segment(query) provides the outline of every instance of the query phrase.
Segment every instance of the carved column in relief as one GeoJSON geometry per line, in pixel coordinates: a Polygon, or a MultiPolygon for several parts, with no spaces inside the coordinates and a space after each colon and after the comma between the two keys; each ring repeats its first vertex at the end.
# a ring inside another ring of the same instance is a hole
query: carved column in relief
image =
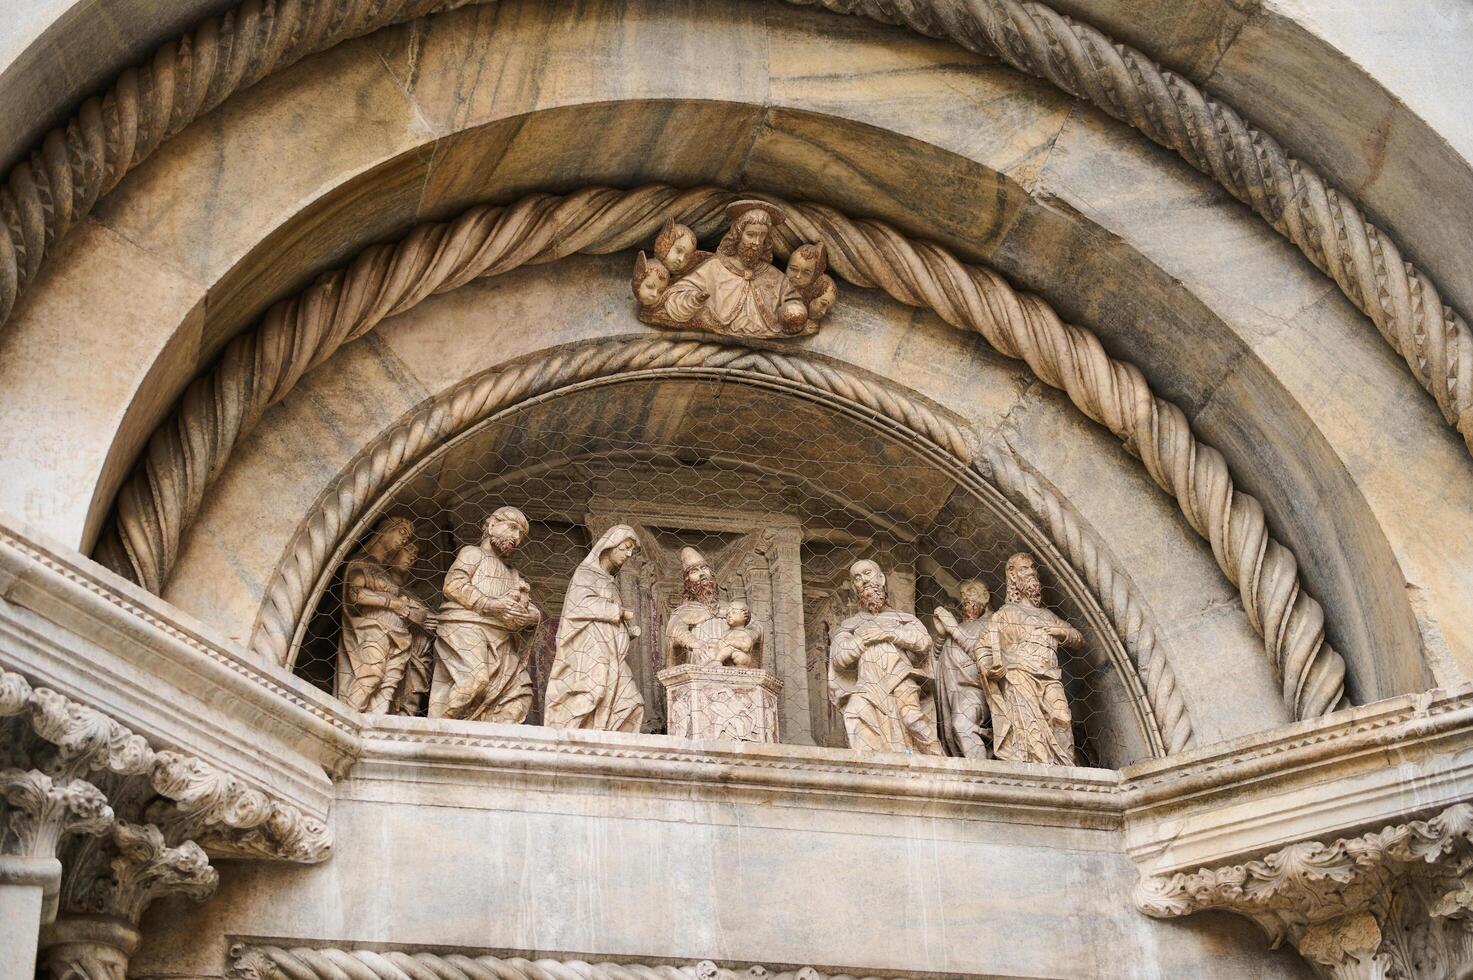
{"type": "Polygon", "coordinates": [[[1276,946],[1287,940],[1321,976],[1338,980],[1439,980],[1473,974],[1473,806],[1459,803],[1426,820],[1415,820],[1351,838],[1297,842],[1254,861],[1170,876],[1144,877],[1136,891],[1137,906],[1148,915],[1170,919],[1210,908],[1235,912],[1255,920],[1276,946]]]}

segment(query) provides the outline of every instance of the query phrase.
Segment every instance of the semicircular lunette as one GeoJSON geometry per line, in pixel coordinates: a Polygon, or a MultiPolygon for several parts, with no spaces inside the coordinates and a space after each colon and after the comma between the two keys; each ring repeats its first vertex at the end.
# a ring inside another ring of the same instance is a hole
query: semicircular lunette
{"type": "MultiPolygon", "coordinates": [[[[1228,106],[1136,50],[1032,0],[788,0],[793,3],[868,17],[952,41],[969,50],[995,55],[1020,72],[1039,77],[1132,127],[1211,177],[1286,237],[1370,319],[1473,452],[1473,335],[1461,314],[1445,304],[1433,280],[1406,260],[1390,235],[1368,220],[1352,200],[1228,106]]],[[[236,92],[318,51],[392,24],[488,0],[247,0],[159,49],[149,64],[125,71],[108,91],[85,101],[65,125],[49,132],[29,156],[14,166],[0,192],[0,326],[62,237],[88,214],[100,198],[171,136],[236,92]]]]}
{"type": "MultiPolygon", "coordinates": [[[[271,307],[258,329],[235,337],[212,372],[191,383],[175,413],[151,437],[142,464],[123,487],[96,551],[99,560],[157,593],[166,582],[185,532],[240,437],[311,368],[382,321],[434,294],[527,264],[547,262],[579,252],[602,254],[630,248],[652,236],[668,217],[708,235],[735,194],[719,187],[683,190],[657,185],[627,191],[593,187],[560,197],[536,193],[512,205],[474,207],[452,222],[419,225],[398,243],[371,246],[345,268],[325,274],[306,290],[271,307]]],[[[1344,701],[1345,661],[1326,641],[1323,609],[1301,588],[1295,555],[1270,535],[1262,507],[1254,497],[1237,490],[1222,454],[1197,440],[1182,409],[1156,396],[1138,368],[1109,356],[1091,331],[1063,322],[1041,297],[1018,292],[992,270],[963,263],[938,245],[910,240],[883,223],[851,218],[817,205],[785,205],[790,219],[779,235],[786,249],[801,241],[825,241],[833,274],[857,286],[879,289],[902,303],[931,310],[954,327],[979,334],[1001,355],[1024,361],[1039,379],[1065,393],[1077,408],[1121,439],[1160,487],[1170,493],[1195,531],[1210,542],[1219,567],[1237,589],[1296,719],[1332,712],[1344,701]]]]}
{"type": "Polygon", "coordinates": [[[593,383],[612,384],[638,379],[700,376],[778,384],[905,433],[907,440],[928,446],[974,495],[978,495],[1052,558],[1050,564],[1073,570],[1064,585],[1085,610],[1095,606],[1121,648],[1108,651],[1132,695],[1140,726],[1154,755],[1180,751],[1193,743],[1191,721],[1151,614],[1098,536],[1057,492],[1027,472],[1006,448],[991,447],[976,455],[959,423],[895,387],[816,358],[701,341],[654,339],[602,341],[545,352],[473,377],[420,404],[363,450],[322,493],[293,536],[268,583],[251,633],[250,650],[262,659],[290,667],[305,623],[337,565],[396,489],[476,429],[529,403],[593,383]]]}

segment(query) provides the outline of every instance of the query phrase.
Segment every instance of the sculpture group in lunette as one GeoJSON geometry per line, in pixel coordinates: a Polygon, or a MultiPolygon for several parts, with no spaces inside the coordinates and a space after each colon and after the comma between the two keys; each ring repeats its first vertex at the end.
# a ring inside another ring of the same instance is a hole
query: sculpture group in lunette
{"type": "MultiPolygon", "coordinates": [[[[917,617],[892,605],[886,575],[873,559],[854,561],[848,583],[858,611],[833,627],[826,650],[829,694],[853,750],[1066,764],[1074,762],[1072,725],[1058,653],[1061,646],[1079,646],[1081,635],[1044,607],[1033,559],[1020,553],[1007,564],[1007,602],[994,613],[986,585],[975,579],[960,584],[961,618],[941,607],[933,612],[934,637],[917,617]]],[[[417,556],[414,523],[401,516],[385,518],[344,566],[337,692],[351,706],[363,712],[413,714],[425,709],[431,718],[522,723],[533,705],[532,645],[543,616],[526,579],[507,562],[531,533],[526,515],[507,505],[486,518],[479,543],[461,548],[444,579],[438,610],[414,594],[409,577],[417,556]]],[[[811,335],[838,299],[824,243],[795,240],[786,211],[772,203],[748,198],[726,205],[729,224],[713,252],[703,251],[692,228],[667,218],[654,240],[652,254],[638,253],[632,284],[642,322],[752,340],[811,335]],[[779,244],[789,251],[785,270],[773,264],[779,244]]],[[[747,741],[777,741],[781,684],[764,661],[764,636],[744,595],[725,602],[711,563],[695,547],[680,550],[681,592],[659,640],[670,734],[747,741]]],[[[629,658],[641,628],[619,585],[620,571],[640,547],[639,534],[621,523],[602,534],[572,574],[562,606],[543,699],[543,724],[554,727],[640,732],[645,722],[645,702],[629,658]]]]}
{"type": "MultiPolygon", "coordinates": [[[[988,587],[976,578],[959,584],[960,618],[942,606],[933,611],[934,636],[917,617],[893,606],[885,572],[870,558],[853,562],[848,575],[857,610],[832,630],[828,651],[830,698],[842,718],[849,748],[862,753],[888,752],[1065,765],[1076,761],[1071,717],[1059,650],[1083,644],[1080,632],[1042,605],[1042,588],[1032,556],[1019,552],[1006,563],[1006,602],[994,612],[988,587]]],[[[543,618],[526,579],[507,562],[529,536],[529,521],[517,508],[498,507],[486,520],[479,543],[461,548],[446,575],[438,611],[414,594],[407,579],[418,553],[413,522],[398,516],[383,519],[344,566],[337,694],[363,713],[418,714],[427,692],[429,717],[521,723],[532,704],[531,637],[543,618]]],[[[681,590],[660,637],[669,735],[742,741],[777,742],[781,684],[764,663],[764,635],[744,597],[724,601],[712,565],[697,548],[681,548],[681,590]]],[[[628,659],[640,627],[618,584],[619,572],[640,549],[639,535],[622,523],[602,534],[573,573],[563,603],[544,698],[544,725],[639,733],[645,720],[645,702],[628,659]]]]}

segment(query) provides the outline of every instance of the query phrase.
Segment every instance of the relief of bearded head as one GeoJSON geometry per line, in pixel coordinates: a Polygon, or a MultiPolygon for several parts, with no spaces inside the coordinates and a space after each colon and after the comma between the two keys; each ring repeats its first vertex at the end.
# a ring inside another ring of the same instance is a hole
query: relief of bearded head
{"type": "Polygon", "coordinates": [[[1042,607],[1042,590],[1035,563],[1032,557],[1025,553],[1018,553],[1009,558],[1006,567],[1007,593],[1006,599],[1009,604],[1021,604],[1036,607],[1042,607]]]}
{"type": "Polygon", "coordinates": [[[888,592],[885,576],[876,562],[868,559],[862,559],[854,563],[850,569],[850,582],[856,594],[860,607],[867,613],[877,613],[885,609],[888,603],[888,592]]]}

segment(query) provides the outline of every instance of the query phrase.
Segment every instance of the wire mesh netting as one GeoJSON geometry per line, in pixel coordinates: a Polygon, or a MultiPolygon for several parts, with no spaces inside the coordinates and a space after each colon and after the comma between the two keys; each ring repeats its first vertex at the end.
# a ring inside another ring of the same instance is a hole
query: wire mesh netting
{"type": "MultiPolygon", "coordinates": [[[[964,621],[961,585],[978,580],[990,591],[993,610],[1005,602],[1005,565],[1012,554],[1030,551],[1037,560],[1045,605],[1084,634],[1082,647],[1060,651],[1078,764],[1116,767],[1148,754],[1131,693],[1114,662],[1120,646],[1096,609],[1090,610],[1065,588],[1038,532],[959,465],[949,463],[924,441],[784,390],[712,378],[653,378],[578,389],[497,416],[442,449],[391,492],[346,552],[347,565],[385,518],[411,521],[414,552],[401,586],[432,610],[441,607],[445,577],[461,548],[481,542],[486,517],[507,504],[526,514],[530,533],[508,561],[525,580],[542,618],[522,650],[531,672],[532,700],[526,723],[538,724],[568,580],[596,537],[613,524],[630,524],[639,534],[640,549],[618,575],[619,591],[642,629],[627,656],[646,705],[643,731],[666,731],[666,694],[656,675],[668,662],[664,638],[671,612],[684,596],[681,549],[698,549],[715,573],[723,601],[744,600],[762,637],[764,664],[781,682],[782,742],[846,747],[844,723],[829,694],[829,645],[836,627],[859,609],[849,570],[859,558],[874,559],[885,572],[890,607],[915,614],[931,629],[938,606],[964,621]]],[[[299,638],[294,670],[318,686],[333,692],[342,641],[344,571],[341,565],[327,582],[299,638]]],[[[398,709],[423,714],[422,696],[398,709]]],[[[433,660],[436,644],[428,642],[423,658],[433,660]]]]}

